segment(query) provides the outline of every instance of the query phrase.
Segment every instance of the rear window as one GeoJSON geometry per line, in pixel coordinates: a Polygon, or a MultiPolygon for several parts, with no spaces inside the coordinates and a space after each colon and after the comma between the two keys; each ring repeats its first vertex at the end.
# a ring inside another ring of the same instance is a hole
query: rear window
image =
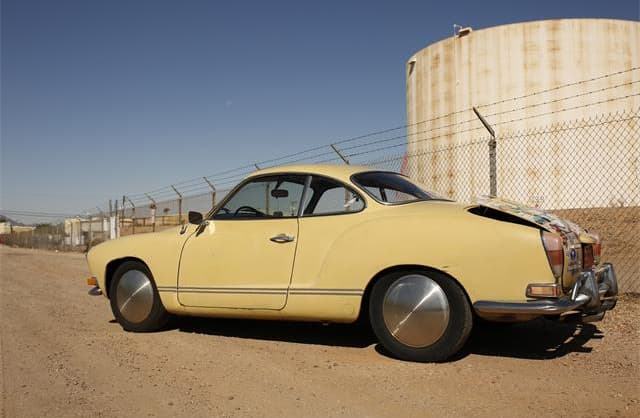
{"type": "Polygon", "coordinates": [[[353,175],[352,178],[353,182],[375,199],[380,202],[393,204],[400,203],[405,203],[414,201],[437,200],[447,200],[433,193],[424,190],[405,176],[391,172],[366,172],[353,175]]]}

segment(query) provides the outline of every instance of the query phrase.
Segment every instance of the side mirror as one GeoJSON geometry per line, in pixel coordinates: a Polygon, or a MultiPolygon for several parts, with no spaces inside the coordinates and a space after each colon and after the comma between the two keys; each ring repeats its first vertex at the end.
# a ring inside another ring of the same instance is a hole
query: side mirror
{"type": "Polygon", "coordinates": [[[285,198],[289,195],[287,190],[285,189],[275,189],[271,191],[271,196],[277,199],[280,198],[285,198]]]}
{"type": "Polygon", "coordinates": [[[202,213],[194,211],[189,211],[188,214],[188,219],[189,223],[193,224],[198,225],[203,222],[203,217],[202,213]]]}

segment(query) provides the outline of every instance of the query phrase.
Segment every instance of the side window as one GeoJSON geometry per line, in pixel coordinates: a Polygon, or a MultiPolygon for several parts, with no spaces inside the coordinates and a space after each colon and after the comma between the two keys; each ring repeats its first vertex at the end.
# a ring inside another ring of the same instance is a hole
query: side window
{"type": "Polygon", "coordinates": [[[213,219],[248,219],[275,218],[296,217],[303,192],[306,176],[288,175],[286,176],[273,176],[258,178],[242,186],[214,215],[213,219]]]}
{"type": "Polygon", "coordinates": [[[347,188],[338,182],[327,178],[314,176],[310,184],[310,189],[306,197],[304,204],[304,215],[315,215],[338,214],[356,212],[361,211],[364,207],[364,203],[361,197],[352,190],[347,188]]]}

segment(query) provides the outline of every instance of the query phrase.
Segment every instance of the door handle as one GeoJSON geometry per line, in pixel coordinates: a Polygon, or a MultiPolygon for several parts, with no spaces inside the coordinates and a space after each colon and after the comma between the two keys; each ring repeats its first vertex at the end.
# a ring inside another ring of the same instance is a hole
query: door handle
{"type": "Polygon", "coordinates": [[[295,238],[296,237],[285,234],[279,234],[270,238],[271,242],[282,243],[293,242],[295,238]]]}

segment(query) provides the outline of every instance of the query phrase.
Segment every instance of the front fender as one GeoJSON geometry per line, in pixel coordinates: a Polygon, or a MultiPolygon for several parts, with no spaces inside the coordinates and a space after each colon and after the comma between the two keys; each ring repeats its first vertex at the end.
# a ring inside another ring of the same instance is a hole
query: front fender
{"type": "MultiPolygon", "coordinates": [[[[184,233],[180,233],[182,227],[171,228],[157,233],[148,233],[123,237],[102,243],[92,248],[87,255],[87,260],[90,272],[97,280],[99,287],[103,290],[103,294],[107,295],[110,278],[106,272],[115,270],[106,268],[112,263],[118,263],[127,259],[138,259],[147,265],[154,277],[157,286],[175,287],[177,282],[177,274],[182,248],[186,239],[193,233],[194,226],[189,225],[184,233]]],[[[173,305],[172,301],[175,297],[175,291],[170,298],[161,293],[162,301],[169,310],[168,304],[173,305]]]]}

